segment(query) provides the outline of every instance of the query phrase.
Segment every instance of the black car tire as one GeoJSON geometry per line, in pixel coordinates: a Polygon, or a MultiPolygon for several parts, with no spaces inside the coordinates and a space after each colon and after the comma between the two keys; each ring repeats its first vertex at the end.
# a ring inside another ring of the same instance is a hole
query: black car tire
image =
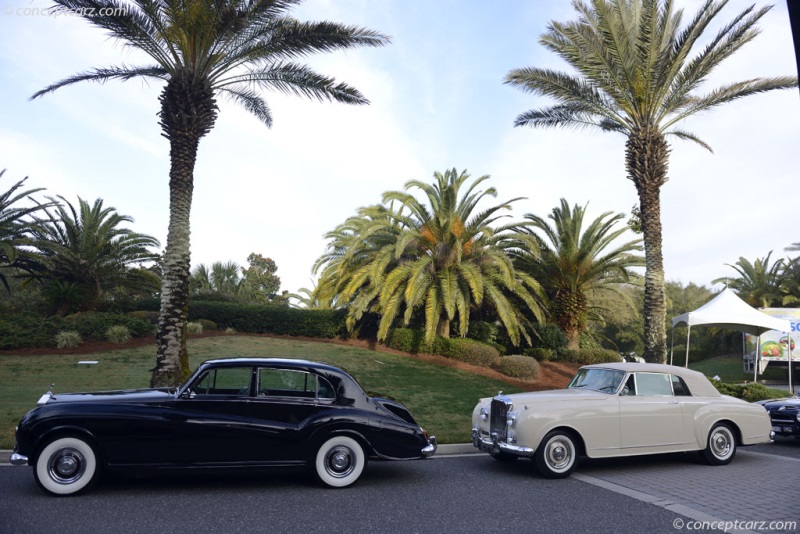
{"type": "Polygon", "coordinates": [[[366,457],[360,444],[355,440],[346,436],[336,436],[327,440],[318,450],[315,460],[316,473],[321,482],[330,487],[340,488],[348,486],[356,482],[362,473],[366,463],[366,457]]]}
{"type": "Polygon", "coordinates": [[[734,433],[729,424],[723,423],[719,423],[714,425],[709,433],[707,441],[707,446],[702,452],[707,462],[712,465],[725,465],[731,462],[735,455],[736,451],[736,438],[734,433]]]}
{"type": "Polygon", "coordinates": [[[578,461],[578,454],[574,439],[572,435],[564,431],[558,430],[554,430],[546,435],[539,446],[534,456],[535,461],[539,471],[546,478],[564,478],[569,476],[576,466],[578,461]]]}
{"type": "Polygon", "coordinates": [[[36,482],[43,490],[54,495],[71,495],[87,489],[97,478],[98,468],[97,458],[92,446],[82,439],[74,437],[60,437],[46,444],[37,457],[33,471],[36,482]]]}

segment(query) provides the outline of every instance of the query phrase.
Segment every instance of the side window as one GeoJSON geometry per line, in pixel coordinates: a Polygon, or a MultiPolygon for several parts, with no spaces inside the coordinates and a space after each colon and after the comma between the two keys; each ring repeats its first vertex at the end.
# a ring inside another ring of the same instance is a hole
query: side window
{"type": "Polygon", "coordinates": [[[260,368],[258,380],[258,395],[262,396],[315,398],[317,389],[316,376],[312,374],[302,371],[272,368],[260,368]]]}
{"type": "Polygon", "coordinates": [[[675,396],[691,396],[689,389],[684,381],[681,377],[672,374],[672,384],[675,396]]]}
{"type": "Polygon", "coordinates": [[[636,392],[637,396],[672,396],[673,394],[671,383],[671,375],[660,373],[649,373],[641,372],[636,374],[636,392]]]}
{"type": "Polygon", "coordinates": [[[191,390],[195,393],[201,395],[208,395],[247,396],[250,392],[250,384],[252,371],[250,367],[225,367],[210,370],[197,382],[192,386],[191,390]]]}
{"type": "Polygon", "coordinates": [[[336,400],[336,393],[334,388],[328,380],[322,377],[317,377],[318,385],[317,398],[324,400],[336,400]]]}

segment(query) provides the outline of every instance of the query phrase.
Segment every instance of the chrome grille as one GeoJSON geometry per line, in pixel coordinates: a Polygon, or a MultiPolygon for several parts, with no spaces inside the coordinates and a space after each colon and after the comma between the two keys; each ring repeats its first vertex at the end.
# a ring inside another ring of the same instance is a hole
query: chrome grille
{"type": "Polygon", "coordinates": [[[490,425],[490,435],[498,440],[503,442],[507,441],[507,414],[510,410],[512,405],[511,400],[507,397],[500,396],[493,399],[491,404],[490,425]]]}

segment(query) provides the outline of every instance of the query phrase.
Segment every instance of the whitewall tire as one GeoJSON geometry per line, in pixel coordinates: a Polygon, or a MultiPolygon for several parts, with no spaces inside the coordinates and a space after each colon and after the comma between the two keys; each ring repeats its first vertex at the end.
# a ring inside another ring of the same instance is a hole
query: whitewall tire
{"type": "Polygon", "coordinates": [[[316,473],[321,482],[331,487],[339,488],[348,486],[356,482],[362,473],[366,463],[366,459],[363,449],[357,441],[349,437],[343,436],[338,436],[328,439],[318,450],[315,460],[316,473]]]}
{"type": "Polygon", "coordinates": [[[77,493],[89,487],[96,478],[98,468],[96,455],[93,448],[87,442],[82,439],[71,437],[66,437],[53,440],[43,448],[37,457],[34,467],[34,476],[38,485],[47,492],[56,495],[69,495],[77,493]]]}
{"type": "Polygon", "coordinates": [[[578,460],[577,449],[574,439],[571,434],[563,431],[556,430],[547,434],[542,441],[534,456],[536,464],[541,474],[547,478],[563,478],[569,476],[576,466],[578,460]]]}
{"type": "Polygon", "coordinates": [[[702,452],[707,462],[712,465],[725,465],[731,462],[735,455],[736,451],[736,437],[733,431],[729,425],[725,423],[718,423],[710,430],[707,442],[707,448],[702,452]]]}

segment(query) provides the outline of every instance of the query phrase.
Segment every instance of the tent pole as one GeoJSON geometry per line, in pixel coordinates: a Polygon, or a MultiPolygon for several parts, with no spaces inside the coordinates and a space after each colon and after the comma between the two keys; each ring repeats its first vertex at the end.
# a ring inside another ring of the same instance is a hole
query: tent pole
{"type": "Polygon", "coordinates": [[[794,391],[792,378],[792,343],[793,339],[791,335],[791,332],[787,332],[787,338],[788,360],[788,371],[789,389],[789,393],[793,395],[794,391]]]}
{"type": "Polygon", "coordinates": [[[670,365],[673,365],[673,361],[674,343],[674,323],[671,328],[671,338],[670,359],[670,365]]]}
{"type": "Polygon", "coordinates": [[[687,333],[686,350],[685,363],[685,367],[688,368],[689,345],[690,341],[690,336],[691,326],[687,324],[687,333]]]}
{"type": "Polygon", "coordinates": [[[753,361],[754,365],[754,376],[753,383],[757,382],[758,366],[760,359],[760,332],[756,339],[756,344],[753,361]]]}

